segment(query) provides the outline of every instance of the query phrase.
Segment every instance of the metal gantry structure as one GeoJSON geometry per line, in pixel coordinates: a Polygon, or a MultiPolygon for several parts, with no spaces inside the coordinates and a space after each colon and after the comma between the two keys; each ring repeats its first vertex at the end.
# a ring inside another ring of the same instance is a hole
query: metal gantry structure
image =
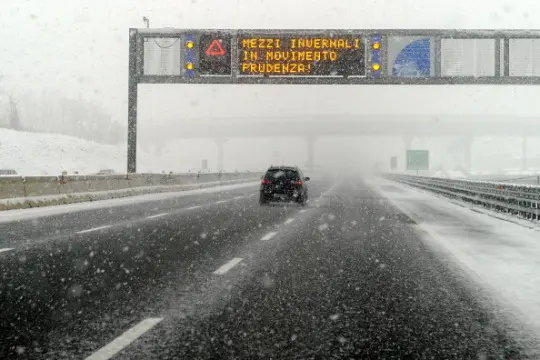
{"type": "Polygon", "coordinates": [[[128,125],[128,173],[136,173],[138,84],[200,84],[355,85],[540,85],[540,30],[479,30],[341,29],[308,30],[266,29],[238,30],[171,29],[134,28],[129,30],[128,125]]]}

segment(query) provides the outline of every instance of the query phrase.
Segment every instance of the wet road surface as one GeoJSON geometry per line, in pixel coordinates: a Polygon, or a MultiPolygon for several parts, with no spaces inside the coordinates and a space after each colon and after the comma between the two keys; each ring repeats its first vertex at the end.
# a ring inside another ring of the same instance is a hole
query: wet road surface
{"type": "Polygon", "coordinates": [[[95,210],[0,224],[0,271],[2,279],[0,286],[0,343],[1,359],[216,359],[221,358],[312,359],[518,359],[525,358],[516,342],[494,315],[477,301],[473,289],[457,277],[425,246],[410,219],[393,207],[359,179],[340,179],[321,178],[311,181],[309,205],[304,208],[295,204],[259,206],[256,187],[101,210],[95,210]]]}

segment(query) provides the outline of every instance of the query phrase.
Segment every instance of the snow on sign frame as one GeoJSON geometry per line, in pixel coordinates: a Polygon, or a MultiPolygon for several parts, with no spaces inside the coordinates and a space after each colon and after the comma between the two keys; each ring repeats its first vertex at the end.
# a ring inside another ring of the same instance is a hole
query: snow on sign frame
{"type": "Polygon", "coordinates": [[[138,84],[300,84],[323,85],[331,84],[356,85],[463,85],[475,84],[496,85],[501,84],[540,85],[540,47],[534,46],[540,39],[540,30],[470,30],[356,29],[292,30],[288,29],[220,30],[157,28],[131,28],[129,32],[128,118],[128,173],[136,172],[137,102],[138,84]]]}

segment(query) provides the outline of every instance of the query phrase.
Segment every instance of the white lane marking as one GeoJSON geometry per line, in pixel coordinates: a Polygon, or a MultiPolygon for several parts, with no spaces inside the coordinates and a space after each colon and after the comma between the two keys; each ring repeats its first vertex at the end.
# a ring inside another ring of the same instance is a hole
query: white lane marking
{"type": "Polygon", "coordinates": [[[185,209],[190,210],[201,208],[203,206],[198,205],[196,206],[192,206],[185,209]]]}
{"type": "Polygon", "coordinates": [[[226,200],[220,200],[222,201],[217,201],[216,204],[221,204],[226,202],[226,200]]]}
{"type": "Polygon", "coordinates": [[[157,214],[145,217],[148,219],[152,219],[168,215],[168,213],[161,213],[157,214]]]}
{"type": "Polygon", "coordinates": [[[103,226],[92,228],[89,229],[76,232],[78,234],[82,234],[86,233],[100,230],[105,229],[111,227],[111,225],[107,225],[103,226]]]}
{"type": "Polygon", "coordinates": [[[268,233],[260,239],[263,241],[265,241],[269,240],[274,237],[277,233],[278,232],[270,232],[268,233]]]}
{"type": "Polygon", "coordinates": [[[238,264],[244,259],[242,258],[233,258],[233,259],[223,265],[215,271],[214,270],[214,274],[218,275],[222,275],[225,274],[234,267],[238,264]]]}
{"type": "Polygon", "coordinates": [[[295,219],[294,218],[290,218],[286,220],[285,223],[285,224],[289,224],[293,222],[295,219]]]}
{"type": "Polygon", "coordinates": [[[163,318],[147,318],[134,326],[115,339],[111,342],[100,349],[85,359],[88,360],[106,360],[111,358],[138,338],[147,331],[163,320],[163,318]]]}
{"type": "Polygon", "coordinates": [[[301,213],[303,213],[307,211],[304,209],[299,211],[301,213]]]}
{"type": "Polygon", "coordinates": [[[3,252],[5,252],[13,250],[15,248],[0,248],[0,253],[3,252]]]}
{"type": "Polygon", "coordinates": [[[239,196],[234,198],[233,199],[233,200],[237,200],[242,199],[245,197],[243,196],[239,196]]]}

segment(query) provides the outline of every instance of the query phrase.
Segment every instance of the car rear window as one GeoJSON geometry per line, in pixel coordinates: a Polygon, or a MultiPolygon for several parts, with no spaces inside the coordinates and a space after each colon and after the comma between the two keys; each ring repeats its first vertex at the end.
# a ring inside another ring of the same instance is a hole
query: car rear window
{"type": "Polygon", "coordinates": [[[270,169],[272,170],[268,170],[265,176],[265,179],[270,180],[274,179],[274,180],[282,178],[284,179],[291,180],[298,180],[300,177],[298,171],[289,169],[270,169]]]}

